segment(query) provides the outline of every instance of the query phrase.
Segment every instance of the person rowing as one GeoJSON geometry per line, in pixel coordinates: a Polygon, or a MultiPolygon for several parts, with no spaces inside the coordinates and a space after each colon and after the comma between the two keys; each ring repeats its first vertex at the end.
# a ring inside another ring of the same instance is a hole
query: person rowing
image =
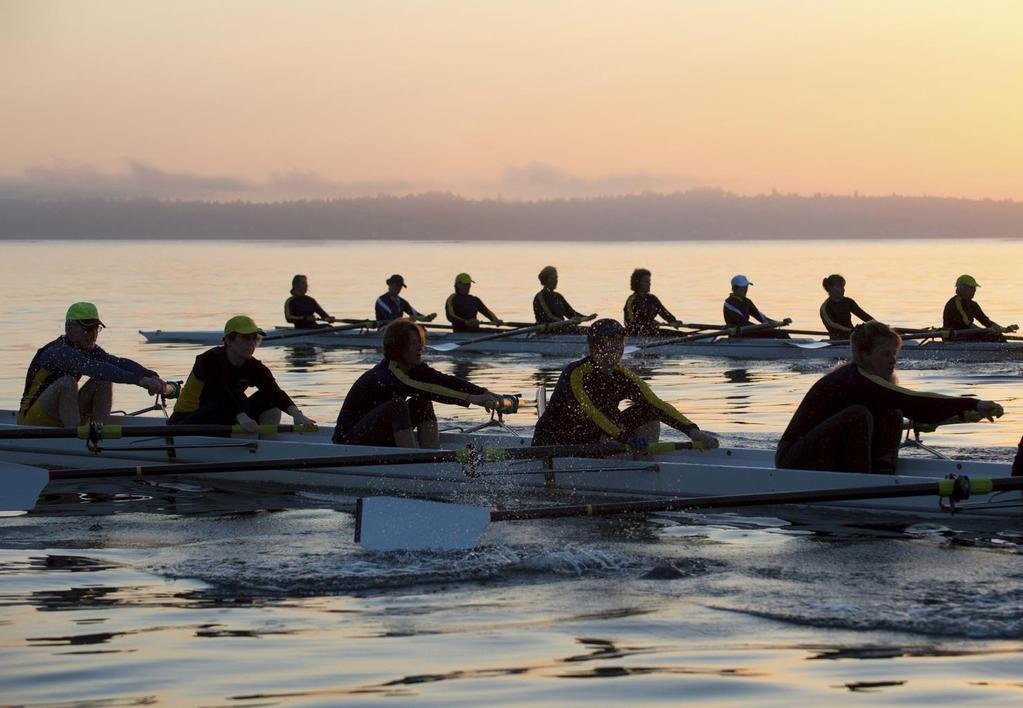
{"type": "Polygon", "coordinates": [[[74,427],[91,422],[106,423],[111,413],[114,383],[136,385],[155,395],[164,391],[166,384],[157,373],[130,359],[113,356],[97,345],[98,332],[105,327],[94,304],[89,302],[76,302],[66,310],[64,334],[38,350],[30,362],[17,418],[17,424],[54,427],[74,427]],[[80,388],[78,384],[83,375],[90,379],[80,388]]]}
{"type": "Polygon", "coordinates": [[[657,336],[661,334],[656,318],[661,317],[664,322],[672,326],[678,326],[682,324],[666,309],[657,296],[650,292],[652,277],[651,272],[644,268],[636,268],[630,276],[630,288],[634,293],[628,297],[624,307],[624,315],[625,329],[628,336],[657,336]]]}
{"type": "Polygon", "coordinates": [[[493,325],[498,326],[503,325],[503,321],[496,316],[478,297],[470,294],[471,285],[475,282],[467,272],[457,274],[454,284],[455,292],[448,297],[445,306],[446,315],[454,332],[476,331],[480,329],[479,315],[481,314],[488,318],[493,325]]]}
{"type": "Polygon", "coordinates": [[[465,406],[471,405],[490,406],[501,397],[460,377],[440,373],[422,361],[426,338],[424,330],[410,320],[400,319],[392,322],[384,330],[383,343],[384,359],[359,377],[348,392],[339,413],[332,440],[336,444],[371,445],[410,448],[439,448],[439,435],[433,402],[465,406]]]}
{"type": "Polygon", "coordinates": [[[256,432],[259,425],[278,425],[283,411],[287,412],[298,425],[315,425],[315,421],[307,417],[279,386],[270,370],[259,360],[254,357],[254,353],[265,333],[248,315],[236,315],[227,321],[224,328],[223,344],[198,355],[171,415],[168,420],[168,425],[203,424],[239,424],[245,432],[256,432]],[[250,386],[258,390],[250,396],[245,393],[250,386]]]}
{"type": "Polygon", "coordinates": [[[291,296],[284,302],[284,310],[285,320],[296,328],[302,329],[309,328],[317,328],[327,326],[318,321],[318,318],[328,323],[333,323],[337,320],[325,311],[314,298],[307,294],[309,288],[307,275],[295,274],[292,280],[291,296]]]}
{"type": "Polygon", "coordinates": [[[436,318],[436,313],[422,315],[405,299],[400,294],[402,289],[407,286],[402,275],[393,273],[387,280],[388,291],[376,299],[375,307],[375,317],[378,329],[382,329],[389,323],[406,315],[413,321],[430,322],[436,318]]]}
{"type": "Polygon", "coordinates": [[[589,355],[568,365],[561,374],[551,398],[535,427],[532,445],[587,444],[613,439],[641,449],[658,440],[661,422],[682,432],[692,440],[710,448],[718,447],[717,437],[705,432],[670,404],[657,397],[641,377],[621,364],[627,331],[617,320],[602,318],[589,327],[587,338],[589,355]],[[622,401],[631,401],[624,411],[619,408],[622,401]]]}
{"type": "Polygon", "coordinates": [[[852,315],[854,314],[863,322],[875,319],[866,312],[851,298],[845,296],[846,279],[838,274],[832,274],[823,279],[822,283],[823,287],[828,293],[828,297],[820,307],[820,316],[831,340],[847,340],[853,328],[852,315]]]}
{"type": "MultiPolygon", "coordinates": [[[[535,296],[533,302],[533,310],[536,324],[546,324],[563,321],[581,315],[573,309],[561,293],[556,291],[558,283],[558,270],[553,266],[548,265],[543,268],[537,276],[543,288],[535,296]]],[[[557,329],[557,334],[578,333],[585,332],[585,328],[566,326],[557,329]]]]}
{"type": "Polygon", "coordinates": [[[1004,328],[992,321],[974,299],[977,290],[980,286],[972,276],[964,274],[956,279],[955,295],[947,301],[943,311],[943,330],[956,330],[976,329],[975,321],[979,321],[989,331],[979,330],[974,333],[961,333],[954,336],[958,340],[1001,342],[1007,341],[1002,333],[1004,328]]]}
{"type": "Polygon", "coordinates": [[[823,470],[893,474],[895,470],[904,417],[919,423],[938,423],[955,418],[964,419],[965,414],[974,411],[988,417],[1001,415],[1001,405],[991,401],[914,391],[898,385],[895,369],[902,338],[886,324],[872,320],[853,328],[850,338],[852,361],[841,365],[817,381],[808,391],[792,417],[777,447],[775,461],[778,468],[823,470]]]}
{"type": "MultiPolygon", "coordinates": [[[[749,286],[753,285],[746,276],[741,274],[734,276],[731,280],[731,293],[723,303],[723,314],[726,325],[736,328],[748,327],[752,325],[751,316],[762,324],[781,325],[780,321],[774,320],[763,314],[747,296],[749,286]]],[[[787,333],[771,329],[765,329],[746,333],[736,336],[749,337],[772,338],[790,338],[787,333]]]]}

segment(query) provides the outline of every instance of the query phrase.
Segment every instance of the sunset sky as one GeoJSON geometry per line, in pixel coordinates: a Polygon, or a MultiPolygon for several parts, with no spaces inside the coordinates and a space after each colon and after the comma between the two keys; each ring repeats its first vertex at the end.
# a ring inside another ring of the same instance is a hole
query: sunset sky
{"type": "Polygon", "coordinates": [[[0,0],[0,132],[0,193],[46,192],[256,199],[445,191],[476,197],[535,198],[715,187],[746,194],[770,191],[1023,198],[1023,3],[1015,0],[749,1],[464,0],[339,2],[321,0],[195,2],[0,0]]]}

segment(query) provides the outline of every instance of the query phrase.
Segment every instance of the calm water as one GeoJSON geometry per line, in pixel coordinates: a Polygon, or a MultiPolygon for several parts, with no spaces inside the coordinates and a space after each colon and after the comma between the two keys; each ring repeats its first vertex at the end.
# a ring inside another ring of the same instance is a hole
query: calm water
{"type": "MultiPolygon", "coordinates": [[[[979,531],[940,525],[864,527],[851,518],[797,518],[781,508],[756,518],[730,515],[502,525],[477,552],[446,554],[370,554],[351,544],[350,498],[312,493],[285,495],[219,486],[103,482],[60,487],[28,515],[0,520],[0,703],[50,703],[251,705],[369,703],[396,698],[440,705],[494,703],[679,703],[905,702],[1018,704],[1023,695],[1023,581],[1020,527],[979,531]]],[[[681,320],[715,322],[731,275],[745,272],[755,284],[749,294],[766,313],[817,330],[822,276],[838,271],[848,277],[848,293],[871,313],[896,325],[935,325],[957,274],[971,272],[982,285],[977,299],[1003,325],[1022,319],[1023,286],[1018,277],[1023,241],[923,242],[887,243],[572,244],[356,243],[4,243],[0,271],[9,293],[0,317],[0,406],[15,407],[31,352],[57,335],[68,302],[93,299],[107,325],[100,344],[175,378],[184,378],[199,347],[144,345],[136,329],[215,329],[231,314],[247,311],[265,326],[277,325],[293,272],[308,273],[312,293],[335,316],[367,316],[392,271],[406,276],[407,296],[420,311],[440,310],[454,274],[467,269],[478,283],[473,290],[505,320],[529,320],[537,273],[548,262],[560,268],[561,289],[577,309],[619,317],[632,267],[653,269],[654,291],[681,320]]],[[[659,393],[730,444],[772,446],[802,394],[831,363],[743,363],[721,360],[652,360],[640,367],[659,393]]],[[[1008,414],[997,423],[948,429],[925,439],[953,454],[1007,460],[1023,428],[1018,413],[1021,364],[903,368],[902,381],[911,386],[1005,402],[1008,414]]],[[[258,354],[305,409],[322,422],[332,422],[351,381],[378,359],[375,353],[273,346],[258,354]]],[[[531,394],[538,383],[553,384],[565,360],[517,357],[434,358],[435,364],[495,389],[531,394]]],[[[141,390],[119,387],[116,406],[134,411],[150,403],[141,390]]],[[[452,425],[481,421],[476,411],[437,409],[452,425]]],[[[526,436],[533,422],[527,411],[509,422],[526,436]]]]}

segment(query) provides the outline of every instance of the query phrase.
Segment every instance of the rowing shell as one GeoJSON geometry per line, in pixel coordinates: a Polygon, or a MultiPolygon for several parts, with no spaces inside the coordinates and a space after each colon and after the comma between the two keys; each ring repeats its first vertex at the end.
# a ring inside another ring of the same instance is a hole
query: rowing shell
{"type": "MultiPolygon", "coordinates": [[[[600,459],[569,457],[552,459],[549,467],[537,460],[490,462],[471,469],[460,463],[422,463],[288,470],[288,460],[346,456],[385,455],[398,452],[395,448],[333,445],[326,441],[326,432],[311,438],[282,434],[278,440],[203,438],[175,438],[171,457],[165,438],[118,440],[105,443],[101,453],[88,452],[82,440],[0,440],[0,461],[42,467],[104,468],[176,462],[280,461],[280,468],[204,475],[240,482],[274,483],[291,487],[334,488],[355,494],[399,494],[409,496],[488,496],[499,502],[515,499],[525,491],[583,498],[657,498],[835,489],[862,486],[917,484],[944,478],[950,474],[977,477],[1009,477],[1009,464],[949,460],[901,459],[898,475],[878,475],[778,469],[773,466],[773,451],[742,449],[656,453],[640,461],[624,455],[600,459]]],[[[927,518],[947,515],[932,497],[847,501],[834,506],[927,518]]],[[[1023,520],[1019,492],[981,495],[960,503],[960,516],[1023,520]]],[[[456,450],[470,443],[482,449],[507,448],[528,445],[528,440],[510,435],[480,434],[443,434],[443,447],[456,450]]]]}
{"type": "MultiPolygon", "coordinates": [[[[777,339],[741,338],[731,339],[723,337],[710,341],[696,341],[640,349],[631,356],[688,357],[715,357],[748,360],[849,359],[849,345],[805,338],[777,339]]],[[[951,342],[906,340],[899,359],[916,360],[979,362],[1023,361],[1023,342],[951,342]]],[[[532,354],[560,357],[581,357],[587,353],[585,335],[531,333],[459,346],[453,353],[488,354],[532,354]]],[[[329,347],[380,350],[382,346],[382,333],[375,331],[311,332],[306,335],[266,340],[263,345],[311,345],[329,347]]],[[[148,343],[215,345],[222,343],[223,333],[218,331],[139,331],[148,343]]],[[[430,342],[434,344],[449,342],[458,343],[479,336],[479,332],[463,333],[430,333],[430,342]]],[[[655,344],[659,339],[638,337],[629,339],[631,345],[655,344]]],[[[296,332],[293,328],[278,327],[271,331],[272,335],[296,332]]]]}

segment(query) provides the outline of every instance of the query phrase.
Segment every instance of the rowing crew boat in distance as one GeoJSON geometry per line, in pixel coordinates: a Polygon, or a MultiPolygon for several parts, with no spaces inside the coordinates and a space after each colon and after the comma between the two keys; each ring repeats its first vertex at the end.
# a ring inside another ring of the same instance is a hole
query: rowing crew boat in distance
{"type": "MultiPolygon", "coordinates": [[[[539,494],[557,493],[557,499],[654,499],[838,489],[919,484],[940,480],[952,475],[974,478],[1008,478],[1009,464],[914,458],[900,459],[898,475],[876,475],[778,469],[773,465],[773,451],[732,448],[705,451],[682,449],[680,444],[667,444],[640,460],[624,453],[595,458],[573,448],[544,451],[545,459],[514,459],[534,454],[528,439],[507,434],[443,433],[442,461],[436,461],[432,451],[329,444],[325,431],[315,434],[281,433],[280,439],[181,437],[168,440],[166,436],[105,442],[93,453],[76,438],[0,440],[0,463],[49,468],[62,467],[98,471],[116,469],[145,477],[147,467],[203,463],[187,471],[241,483],[279,484],[289,487],[336,488],[350,494],[397,494],[407,496],[486,497],[503,506],[529,492],[539,494]],[[468,444],[479,454],[452,453],[465,450],[468,444]]],[[[891,499],[878,498],[843,501],[832,505],[869,512],[865,517],[933,518],[949,516],[934,495],[891,499]]],[[[1016,522],[1023,521],[1020,491],[978,494],[958,504],[957,513],[960,517],[1016,522]]],[[[9,412],[3,412],[0,421],[10,420],[9,412]]]]}
{"type": "MultiPolygon", "coordinates": [[[[745,360],[792,360],[849,359],[849,344],[806,338],[778,339],[754,338],[722,338],[677,343],[645,348],[641,345],[658,343],[658,338],[630,337],[629,344],[640,346],[631,357],[716,357],[745,360]]],[[[480,336],[480,332],[456,333],[430,333],[430,344],[463,343],[449,353],[478,354],[531,354],[568,358],[585,356],[587,350],[585,335],[576,334],[546,334],[528,333],[472,343],[466,341],[480,336]]],[[[906,339],[899,359],[950,362],[992,362],[1023,361],[1023,342],[947,342],[928,340],[923,342],[906,339]]],[[[267,338],[263,345],[312,345],[326,347],[381,350],[382,334],[377,331],[358,330],[321,332],[312,330],[300,336],[294,328],[276,327],[269,334],[273,336],[284,334],[295,335],[277,339],[267,338]]],[[[221,331],[183,331],[139,330],[148,343],[169,344],[191,344],[212,346],[221,343],[223,336],[221,331]]]]}

